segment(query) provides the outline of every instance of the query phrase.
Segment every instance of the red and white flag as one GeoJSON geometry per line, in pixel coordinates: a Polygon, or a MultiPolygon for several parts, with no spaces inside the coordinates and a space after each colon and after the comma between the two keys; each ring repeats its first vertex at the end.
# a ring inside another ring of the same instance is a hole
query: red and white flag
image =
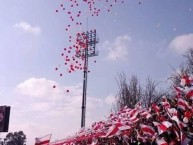
{"type": "Polygon", "coordinates": [[[182,129],[185,127],[188,127],[186,126],[188,125],[179,120],[180,119],[176,116],[174,116],[170,118],[175,121],[181,130],[182,129]]]}
{"type": "Polygon", "coordinates": [[[35,145],[45,145],[49,143],[51,139],[52,134],[48,134],[50,135],[47,135],[43,137],[35,138],[35,145]]]}
{"type": "Polygon", "coordinates": [[[191,88],[192,89],[187,89],[186,92],[186,97],[193,100],[193,89],[191,88]]]}
{"type": "Polygon", "coordinates": [[[182,86],[189,85],[193,82],[191,75],[190,78],[188,75],[184,75],[181,80],[181,83],[180,83],[182,86]]]}
{"type": "Polygon", "coordinates": [[[154,102],[152,105],[152,109],[157,113],[159,114],[160,113],[160,109],[154,102]]]}
{"type": "Polygon", "coordinates": [[[156,132],[155,131],[153,128],[153,127],[146,125],[142,124],[140,125],[141,127],[141,132],[142,130],[143,134],[147,134],[151,136],[154,136],[156,132]]]}
{"type": "Polygon", "coordinates": [[[169,127],[173,125],[171,123],[167,121],[166,121],[161,122],[163,123],[153,122],[154,126],[156,126],[158,130],[159,135],[168,130],[169,127]]]}
{"type": "Polygon", "coordinates": [[[149,118],[152,116],[148,111],[145,111],[141,113],[140,112],[140,116],[148,119],[149,118]]]}
{"type": "Polygon", "coordinates": [[[178,113],[176,109],[174,108],[170,108],[172,109],[168,109],[169,116],[170,114],[173,118],[173,116],[178,116],[178,113]]]}
{"type": "Polygon", "coordinates": [[[170,109],[170,104],[167,100],[166,96],[163,96],[161,100],[161,103],[163,107],[167,110],[169,107],[170,109]]]}
{"type": "Polygon", "coordinates": [[[129,122],[130,121],[134,123],[138,121],[139,120],[137,116],[138,115],[138,111],[136,111],[133,115],[133,116],[129,118],[129,122]]]}
{"type": "Polygon", "coordinates": [[[129,118],[133,116],[137,113],[138,113],[138,110],[137,109],[133,109],[129,111],[128,116],[129,118]]]}
{"type": "Polygon", "coordinates": [[[117,125],[113,124],[108,130],[108,132],[107,132],[105,137],[112,137],[116,135],[120,135],[121,134],[120,130],[119,130],[117,125]]]}
{"type": "Polygon", "coordinates": [[[178,103],[177,103],[179,108],[184,109],[182,110],[186,110],[188,107],[189,109],[189,107],[188,103],[184,100],[180,98],[178,99],[178,103]]]}
{"type": "Polygon", "coordinates": [[[177,94],[183,94],[183,88],[174,86],[175,91],[176,89],[177,94]]]}
{"type": "Polygon", "coordinates": [[[121,131],[130,129],[131,127],[127,125],[124,125],[120,123],[115,123],[117,124],[113,124],[109,129],[106,135],[106,137],[112,137],[118,135],[122,134],[121,133],[121,131]]]}

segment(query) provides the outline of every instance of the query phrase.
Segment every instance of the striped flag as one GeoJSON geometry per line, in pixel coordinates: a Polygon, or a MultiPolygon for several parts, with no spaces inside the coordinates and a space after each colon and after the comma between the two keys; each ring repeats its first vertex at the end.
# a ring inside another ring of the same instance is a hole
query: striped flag
{"type": "Polygon", "coordinates": [[[156,126],[158,130],[159,135],[168,130],[169,127],[173,125],[171,123],[167,121],[166,121],[161,122],[163,123],[153,122],[154,126],[156,126]]]}
{"type": "Polygon", "coordinates": [[[190,88],[186,89],[187,94],[186,92],[186,97],[193,100],[193,88],[190,88]]]}
{"type": "Polygon", "coordinates": [[[188,109],[189,107],[188,103],[184,100],[180,98],[179,98],[177,103],[178,107],[184,110],[188,109]]]}
{"type": "Polygon", "coordinates": [[[142,130],[143,134],[147,134],[151,136],[154,136],[156,132],[155,131],[153,128],[153,127],[146,125],[142,124],[140,125],[141,127],[141,132],[142,130]]]}
{"type": "Polygon", "coordinates": [[[51,139],[52,134],[50,134],[43,137],[37,138],[35,138],[35,145],[45,145],[49,143],[51,139]]]}

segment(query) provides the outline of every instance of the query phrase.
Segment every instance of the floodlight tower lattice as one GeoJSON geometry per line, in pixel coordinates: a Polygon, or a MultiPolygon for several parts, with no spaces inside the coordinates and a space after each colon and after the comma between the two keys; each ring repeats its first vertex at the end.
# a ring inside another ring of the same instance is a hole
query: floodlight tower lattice
{"type": "Polygon", "coordinates": [[[86,102],[87,86],[87,82],[88,64],[88,59],[89,57],[93,57],[98,55],[98,50],[96,48],[96,44],[99,43],[99,39],[97,37],[96,30],[92,30],[90,31],[84,32],[80,34],[78,32],[77,37],[77,42],[80,47],[77,51],[76,53],[76,57],[80,58],[84,60],[83,75],[83,87],[82,102],[81,123],[81,127],[85,127],[86,109],[86,102]]]}

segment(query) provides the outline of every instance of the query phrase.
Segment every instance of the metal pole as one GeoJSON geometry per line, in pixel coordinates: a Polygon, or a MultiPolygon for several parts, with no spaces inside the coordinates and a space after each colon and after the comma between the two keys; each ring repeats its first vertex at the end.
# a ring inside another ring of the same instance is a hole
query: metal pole
{"type": "Polygon", "coordinates": [[[87,72],[88,68],[88,35],[89,35],[87,31],[87,38],[86,42],[87,40],[86,44],[87,42],[86,46],[87,45],[84,52],[85,57],[84,60],[84,66],[83,71],[84,69],[83,73],[84,71],[83,82],[83,90],[82,103],[82,107],[80,108],[82,108],[81,123],[81,127],[85,127],[85,123],[86,109],[86,99],[87,85],[87,74],[88,70],[87,72]]]}

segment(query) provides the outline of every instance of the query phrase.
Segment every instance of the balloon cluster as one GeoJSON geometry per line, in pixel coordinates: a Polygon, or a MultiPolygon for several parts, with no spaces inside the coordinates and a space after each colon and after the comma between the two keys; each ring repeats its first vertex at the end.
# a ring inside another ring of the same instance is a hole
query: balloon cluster
{"type": "MultiPolygon", "coordinates": [[[[65,0],[65,2],[61,3],[57,9],[54,11],[57,13],[61,13],[65,15],[69,20],[70,24],[67,24],[64,29],[65,33],[68,34],[68,41],[70,45],[64,47],[62,52],[61,53],[61,57],[63,58],[64,62],[63,64],[58,66],[64,66],[66,68],[67,72],[68,73],[72,73],[78,71],[86,71],[90,72],[90,70],[89,70],[84,66],[85,54],[83,53],[88,44],[88,37],[86,33],[87,32],[77,32],[73,33],[75,29],[76,30],[82,29],[82,25],[84,24],[83,18],[86,16],[87,17],[98,17],[103,12],[111,12],[111,11],[113,7],[117,3],[124,3],[124,0],[84,0],[80,1],[76,0],[65,0]],[[82,7],[86,7],[86,10],[82,10],[82,7]],[[104,4],[101,3],[106,3],[104,4]]],[[[56,66],[55,69],[58,72],[60,77],[65,76],[61,72],[60,67],[56,66]]],[[[56,88],[56,85],[53,85],[53,88],[56,88]]],[[[96,60],[94,60],[93,63],[96,63],[96,60]]],[[[94,29],[90,31],[97,31],[94,29]]],[[[67,91],[65,92],[69,92],[69,90],[67,91]]]]}

